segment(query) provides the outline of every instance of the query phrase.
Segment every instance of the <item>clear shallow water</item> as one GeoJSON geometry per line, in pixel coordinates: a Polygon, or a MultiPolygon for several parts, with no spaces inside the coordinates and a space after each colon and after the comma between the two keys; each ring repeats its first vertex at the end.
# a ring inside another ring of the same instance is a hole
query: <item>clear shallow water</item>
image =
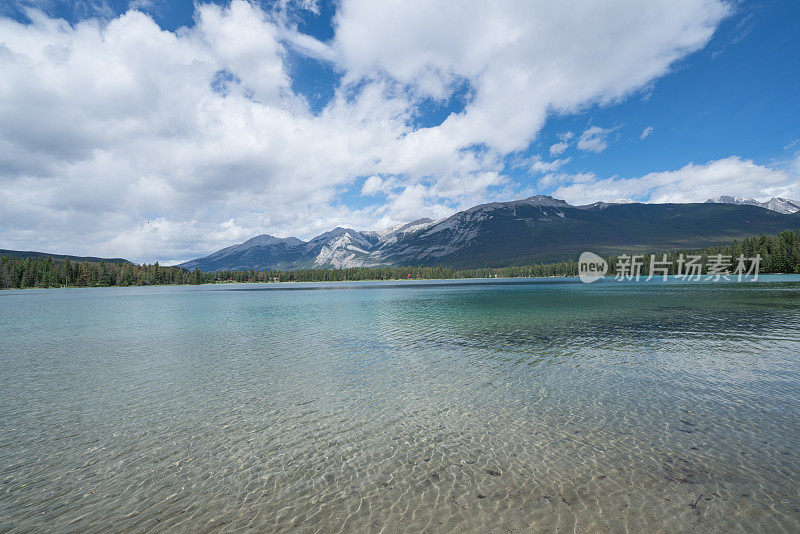
{"type": "Polygon", "coordinates": [[[763,277],[764,282],[736,284],[582,283],[572,280],[412,283],[292,284],[0,291],[0,531],[374,531],[713,531],[799,531],[800,511],[800,277],[763,277]]]}

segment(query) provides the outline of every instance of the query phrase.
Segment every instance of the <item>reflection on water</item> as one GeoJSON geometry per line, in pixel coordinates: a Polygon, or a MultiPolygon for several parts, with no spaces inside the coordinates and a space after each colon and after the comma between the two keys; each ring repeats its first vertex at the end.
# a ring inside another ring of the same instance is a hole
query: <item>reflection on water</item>
{"type": "Polygon", "coordinates": [[[800,527],[800,327],[800,277],[775,277],[749,284],[581,284],[572,280],[476,283],[374,283],[18,291],[0,293],[0,531],[241,530],[367,531],[608,530],[797,531],[800,527]]]}

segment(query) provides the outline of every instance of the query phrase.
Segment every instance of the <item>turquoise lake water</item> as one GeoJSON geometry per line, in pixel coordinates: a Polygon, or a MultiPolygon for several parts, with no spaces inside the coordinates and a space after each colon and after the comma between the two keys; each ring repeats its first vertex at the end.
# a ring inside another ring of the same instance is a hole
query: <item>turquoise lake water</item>
{"type": "Polygon", "coordinates": [[[616,531],[800,532],[800,276],[764,276],[756,283],[581,283],[573,279],[311,284],[224,285],[184,287],[62,289],[0,291],[0,532],[237,531],[365,532],[616,531]]]}

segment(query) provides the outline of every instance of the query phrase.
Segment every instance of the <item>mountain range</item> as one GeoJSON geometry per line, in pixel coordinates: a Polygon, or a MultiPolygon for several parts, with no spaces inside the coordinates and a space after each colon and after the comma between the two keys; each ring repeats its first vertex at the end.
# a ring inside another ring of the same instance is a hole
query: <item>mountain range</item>
{"type": "Polygon", "coordinates": [[[784,199],[773,199],[765,203],[726,197],[711,199],[705,203],[681,204],[645,204],[625,200],[576,206],[548,196],[537,195],[523,200],[482,204],[439,220],[421,219],[381,231],[362,231],[339,227],[308,240],[261,235],[203,257],[183,263],[182,267],[208,272],[217,270],[334,268],[391,265],[435,265],[459,267],[505,266],[576,259],[581,252],[588,250],[605,256],[631,252],[702,248],[727,243],[750,235],[771,234],[800,228],[800,204],[784,199]]]}
{"type": "Polygon", "coordinates": [[[739,205],[750,205],[757,206],[784,214],[790,214],[800,211],[800,202],[783,198],[773,198],[765,202],[760,202],[751,198],[744,198],[728,196],[722,196],[711,199],[707,199],[706,203],[719,203],[739,205]]]}

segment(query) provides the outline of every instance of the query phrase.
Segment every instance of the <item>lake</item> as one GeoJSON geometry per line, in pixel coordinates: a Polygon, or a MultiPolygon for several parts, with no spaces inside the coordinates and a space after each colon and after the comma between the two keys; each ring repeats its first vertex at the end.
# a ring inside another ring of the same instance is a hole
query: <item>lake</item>
{"type": "Polygon", "coordinates": [[[575,279],[238,285],[0,291],[0,531],[301,531],[306,532],[671,531],[799,531],[800,515],[800,276],[762,276],[757,283],[581,283],[575,279]]]}

